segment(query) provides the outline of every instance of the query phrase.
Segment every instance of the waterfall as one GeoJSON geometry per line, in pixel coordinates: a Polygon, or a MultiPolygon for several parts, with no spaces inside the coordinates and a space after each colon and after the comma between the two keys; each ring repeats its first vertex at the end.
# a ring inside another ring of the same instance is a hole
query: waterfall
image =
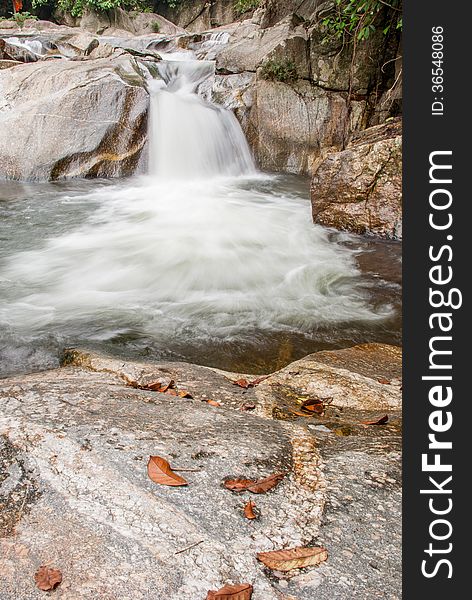
{"type": "Polygon", "coordinates": [[[307,182],[257,172],[242,130],[233,113],[205,101],[198,93],[214,74],[214,63],[186,59],[193,56],[189,51],[159,62],[160,80],[152,80],[150,131],[150,175],[121,181],[73,181],[58,185],[45,184],[35,196],[33,211],[29,201],[14,204],[18,213],[15,223],[4,230],[8,240],[0,250],[0,374],[24,368],[17,365],[51,366],[64,345],[91,346],[123,356],[164,357],[216,365],[229,370],[241,370],[232,356],[244,356],[248,373],[265,357],[273,361],[293,347],[297,356],[320,348],[319,341],[325,339],[328,347],[370,339],[373,326],[381,329],[393,313],[384,296],[372,302],[372,290],[382,290],[378,277],[371,289],[356,264],[358,242],[350,238],[350,247],[338,242],[342,237],[312,223],[307,182]]]}
{"type": "Polygon", "coordinates": [[[151,90],[150,146],[150,174],[161,179],[171,179],[188,180],[221,176],[235,176],[254,173],[255,167],[247,141],[235,116],[232,112],[203,100],[197,93],[198,88],[203,82],[214,74],[214,63],[208,61],[182,60],[185,54],[170,55],[159,64],[159,72],[163,80],[152,81],[151,90]]]}

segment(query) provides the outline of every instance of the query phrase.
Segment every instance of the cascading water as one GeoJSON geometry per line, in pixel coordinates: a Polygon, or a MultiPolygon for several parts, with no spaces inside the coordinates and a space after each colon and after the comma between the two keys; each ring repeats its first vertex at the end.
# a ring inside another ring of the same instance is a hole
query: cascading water
{"type": "Polygon", "coordinates": [[[211,178],[219,175],[234,176],[254,173],[255,169],[252,157],[246,140],[237,120],[233,113],[215,105],[210,105],[197,95],[196,91],[199,85],[214,73],[214,63],[206,61],[175,60],[174,54],[174,60],[161,62],[158,68],[163,81],[157,81],[152,85],[150,143],[150,173],[162,179],[173,179],[184,180],[200,178],[211,178]]]}
{"type": "Polygon", "coordinates": [[[234,114],[204,101],[196,92],[200,84],[213,73],[213,63],[171,59],[158,65],[162,80],[153,82],[150,127],[150,175],[121,182],[79,182],[46,186],[43,195],[35,188],[34,210],[27,199],[17,204],[14,220],[6,231],[7,242],[0,258],[0,356],[5,373],[54,364],[60,348],[71,344],[94,347],[123,356],[175,358],[249,371],[276,360],[280,343],[295,349],[281,352],[286,360],[324,346],[373,338],[372,327],[382,327],[392,308],[385,302],[372,303],[372,296],[356,264],[356,251],[333,240],[333,233],[312,224],[306,188],[300,193],[283,177],[257,174],[246,141],[234,114]]]}

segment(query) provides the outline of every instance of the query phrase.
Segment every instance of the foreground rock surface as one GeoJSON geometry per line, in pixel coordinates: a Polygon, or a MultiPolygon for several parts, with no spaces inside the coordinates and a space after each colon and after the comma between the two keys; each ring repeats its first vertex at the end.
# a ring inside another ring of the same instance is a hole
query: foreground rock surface
{"type": "Polygon", "coordinates": [[[370,234],[391,239],[402,239],[402,150],[401,121],[395,120],[394,122],[370,128],[355,136],[345,150],[330,154],[319,164],[314,173],[311,189],[313,221],[322,225],[330,226],[360,234],[370,234]]]}
{"type": "MultiPolygon", "coordinates": [[[[300,361],[273,375],[254,388],[243,389],[230,381],[238,376],[183,363],[149,364],[129,363],[74,350],[66,355],[68,365],[56,370],[4,380],[0,389],[0,452],[2,471],[0,482],[2,569],[1,598],[27,600],[44,597],[34,586],[33,575],[40,564],[48,563],[63,571],[63,582],[54,594],[63,599],[107,598],[112,599],[205,599],[207,591],[229,583],[253,583],[255,600],[333,598],[352,598],[353,590],[365,599],[376,598],[379,591],[400,590],[397,535],[375,542],[366,510],[389,490],[383,472],[398,467],[398,418],[393,410],[392,425],[382,429],[362,426],[358,418],[369,413],[367,409],[339,417],[340,422],[351,422],[352,436],[340,436],[330,429],[336,418],[265,419],[279,403],[300,402],[291,392],[302,393],[308,378],[318,378],[300,361]],[[317,568],[297,570],[288,574],[269,574],[255,559],[256,552],[315,543],[322,539],[331,555],[327,563],[317,568]],[[277,471],[287,472],[285,479],[266,495],[252,496],[262,516],[258,521],[247,521],[241,513],[248,495],[234,495],[222,486],[223,477],[263,477],[277,471]],[[165,456],[189,483],[189,487],[171,488],[154,484],[145,474],[148,455],[165,456]],[[193,399],[183,399],[140,388],[159,377],[173,377],[179,389],[191,391],[193,399]],[[379,563],[372,572],[355,553],[367,549],[375,554],[379,563]],[[360,477],[356,471],[370,465],[378,488],[371,493],[372,477],[360,477]],[[340,509],[339,496],[352,492],[349,510],[340,509]],[[249,402],[255,405],[254,411],[234,410],[249,402]],[[345,491],[344,477],[351,478],[353,490],[345,491]],[[327,501],[337,514],[322,511],[327,501]],[[210,406],[206,399],[220,401],[221,407],[210,406]],[[373,576],[377,591],[364,580],[373,576]],[[342,523],[343,531],[332,532],[332,527],[342,523]]],[[[308,363],[354,369],[354,379],[380,357],[379,369],[383,374],[397,372],[397,350],[369,344],[350,351],[321,353],[307,357],[308,363]]],[[[390,496],[395,515],[379,521],[374,532],[395,530],[399,507],[398,496],[390,496]]],[[[380,410],[384,405],[369,403],[369,409],[380,410]]]]}

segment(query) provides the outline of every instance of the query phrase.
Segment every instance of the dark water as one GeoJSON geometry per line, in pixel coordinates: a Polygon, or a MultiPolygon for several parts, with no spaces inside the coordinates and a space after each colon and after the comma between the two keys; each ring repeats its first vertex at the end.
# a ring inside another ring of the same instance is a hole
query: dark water
{"type": "Polygon", "coordinates": [[[148,360],[182,360],[241,372],[260,373],[274,370],[316,350],[340,348],[367,341],[401,344],[401,245],[333,232],[311,225],[308,180],[299,177],[279,176],[205,182],[194,185],[158,184],[149,180],[60,182],[48,184],[0,182],[0,376],[58,366],[63,349],[70,346],[85,347],[125,358],[148,360]]]}

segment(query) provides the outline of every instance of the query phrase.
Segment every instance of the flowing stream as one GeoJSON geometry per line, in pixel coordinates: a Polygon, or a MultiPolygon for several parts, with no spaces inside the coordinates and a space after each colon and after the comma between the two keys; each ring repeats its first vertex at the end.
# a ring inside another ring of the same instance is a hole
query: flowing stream
{"type": "Polygon", "coordinates": [[[172,55],[158,66],[162,80],[152,81],[149,175],[120,181],[74,181],[45,184],[1,183],[0,188],[1,247],[0,254],[0,376],[57,365],[63,347],[77,345],[133,358],[184,360],[249,372],[261,372],[279,367],[298,357],[321,348],[333,348],[371,340],[399,342],[399,248],[397,244],[375,243],[312,225],[307,181],[297,177],[262,174],[256,168],[241,128],[232,113],[207,102],[197,94],[198,86],[214,73],[212,62],[180,60],[172,55]]]}

